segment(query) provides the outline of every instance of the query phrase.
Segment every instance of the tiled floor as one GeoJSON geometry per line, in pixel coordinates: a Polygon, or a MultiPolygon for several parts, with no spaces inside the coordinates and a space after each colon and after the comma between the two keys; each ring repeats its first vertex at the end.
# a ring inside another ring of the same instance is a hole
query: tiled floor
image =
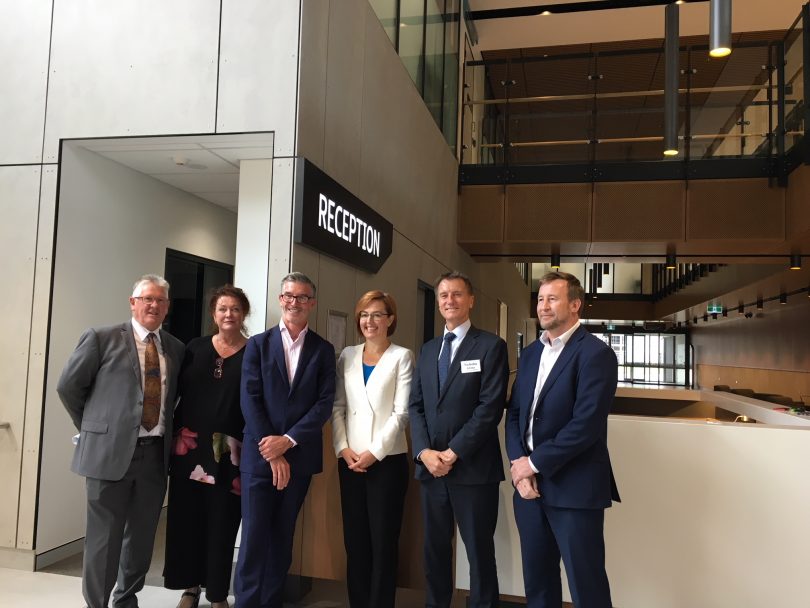
{"type": "MultiPolygon", "coordinates": [[[[84,606],[81,590],[81,574],[82,556],[78,554],[35,573],[0,568],[0,606],[13,606],[17,608],[40,608],[49,607],[80,608],[84,606]]],[[[179,599],[180,592],[163,588],[162,570],[164,561],[163,550],[165,539],[165,516],[158,527],[151,567],[146,579],[146,588],[138,595],[140,608],[173,608],[179,599]]],[[[311,592],[299,602],[286,605],[290,608],[341,608],[348,607],[345,584],[338,581],[314,580],[311,592]]],[[[420,608],[425,605],[423,592],[406,589],[398,589],[396,608],[420,608]]],[[[452,608],[463,608],[466,604],[464,595],[459,594],[454,599],[452,608]]],[[[209,607],[209,603],[202,598],[200,607],[209,607]]],[[[233,596],[229,600],[233,605],[233,596]]]]}

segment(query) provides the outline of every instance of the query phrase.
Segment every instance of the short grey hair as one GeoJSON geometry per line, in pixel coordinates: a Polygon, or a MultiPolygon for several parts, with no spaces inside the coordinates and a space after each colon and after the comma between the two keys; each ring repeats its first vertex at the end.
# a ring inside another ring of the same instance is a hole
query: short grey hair
{"type": "Polygon", "coordinates": [[[284,284],[288,282],[299,283],[309,285],[312,291],[312,297],[316,298],[316,287],[313,281],[306,275],[300,272],[292,272],[282,278],[280,285],[280,289],[283,293],[284,284]]]}
{"type": "Polygon", "coordinates": [[[164,290],[168,297],[170,286],[168,281],[160,275],[152,274],[146,274],[142,276],[133,284],[132,297],[139,297],[145,285],[150,283],[155,285],[164,290]]]}

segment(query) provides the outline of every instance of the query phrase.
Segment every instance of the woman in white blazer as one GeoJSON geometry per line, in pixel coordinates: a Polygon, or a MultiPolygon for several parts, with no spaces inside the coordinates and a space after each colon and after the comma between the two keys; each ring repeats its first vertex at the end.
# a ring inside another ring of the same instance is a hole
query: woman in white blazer
{"type": "Polygon", "coordinates": [[[338,359],[336,396],[332,416],[333,443],[338,462],[345,547],[347,554],[347,586],[351,608],[392,608],[395,601],[398,542],[409,475],[405,429],[408,422],[408,400],[413,367],[413,356],[410,350],[393,344],[389,339],[396,327],[396,303],[390,295],[381,291],[370,291],[362,296],[356,305],[355,316],[357,327],[365,340],[362,344],[345,348],[338,359]]]}

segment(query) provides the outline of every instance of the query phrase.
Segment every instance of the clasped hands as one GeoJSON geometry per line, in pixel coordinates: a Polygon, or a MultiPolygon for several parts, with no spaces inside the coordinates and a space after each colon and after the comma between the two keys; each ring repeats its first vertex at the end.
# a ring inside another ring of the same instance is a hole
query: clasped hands
{"type": "Polygon", "coordinates": [[[285,436],[274,436],[270,435],[261,439],[258,444],[260,454],[270,466],[273,474],[273,484],[278,490],[282,490],[288,485],[290,478],[290,466],[283,454],[293,445],[291,440],[285,436]]]}
{"type": "Polygon", "coordinates": [[[419,457],[421,461],[430,473],[437,478],[445,476],[451,471],[453,466],[458,459],[458,457],[452,449],[448,448],[445,451],[439,451],[430,449],[426,449],[422,451],[419,457]]]}
{"type": "Polygon", "coordinates": [[[539,498],[540,494],[538,485],[536,475],[529,462],[529,458],[525,456],[511,462],[511,472],[512,482],[521,497],[529,500],[539,498]]]}
{"type": "Polygon", "coordinates": [[[376,463],[377,459],[371,452],[367,450],[359,454],[347,447],[341,451],[341,456],[348,466],[349,470],[359,473],[363,473],[367,472],[369,467],[376,463]]]}

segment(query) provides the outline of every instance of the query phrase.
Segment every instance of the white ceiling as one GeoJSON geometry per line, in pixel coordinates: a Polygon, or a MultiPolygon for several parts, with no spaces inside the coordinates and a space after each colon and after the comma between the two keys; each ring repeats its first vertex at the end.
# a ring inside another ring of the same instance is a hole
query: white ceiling
{"type": "MultiPolygon", "coordinates": [[[[524,48],[630,40],[659,39],[664,37],[664,5],[626,9],[606,10],[552,15],[476,21],[479,40],[476,50],[481,51],[501,49],[524,48]]],[[[806,0],[732,0],[732,32],[759,31],[787,29],[799,14],[806,0]]],[[[709,27],[709,1],[682,4],[680,11],[680,36],[707,35],[709,27]]],[[[569,3],[582,0],[468,0],[472,11],[523,6],[538,6],[569,3]]]]}
{"type": "Polygon", "coordinates": [[[184,191],[235,212],[238,205],[239,167],[242,160],[273,158],[273,133],[256,133],[249,134],[164,137],[144,137],[82,141],[76,143],[97,154],[184,191]]]}

